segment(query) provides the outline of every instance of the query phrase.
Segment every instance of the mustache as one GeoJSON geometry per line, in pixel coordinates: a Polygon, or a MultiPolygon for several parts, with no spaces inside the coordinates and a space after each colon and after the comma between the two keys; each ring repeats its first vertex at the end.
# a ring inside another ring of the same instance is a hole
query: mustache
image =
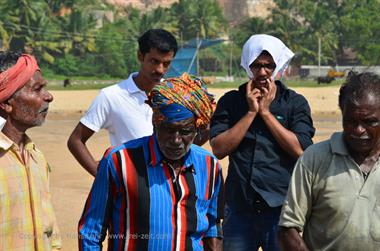
{"type": "Polygon", "coordinates": [[[359,136],[351,135],[349,136],[353,139],[366,140],[371,138],[367,135],[365,135],[359,136]]]}
{"type": "Polygon", "coordinates": [[[49,107],[49,104],[48,103],[43,105],[42,106],[38,111],[38,113],[39,113],[43,112],[48,111],[49,107]]]}

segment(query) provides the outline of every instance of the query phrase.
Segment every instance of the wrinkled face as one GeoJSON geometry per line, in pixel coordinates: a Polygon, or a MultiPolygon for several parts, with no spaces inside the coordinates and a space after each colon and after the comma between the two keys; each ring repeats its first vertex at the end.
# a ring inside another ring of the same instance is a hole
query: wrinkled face
{"type": "Polygon", "coordinates": [[[350,153],[363,155],[367,156],[371,150],[378,146],[380,139],[380,100],[370,93],[361,98],[357,104],[346,103],[343,112],[343,121],[344,139],[350,153]]]}
{"type": "Polygon", "coordinates": [[[268,84],[267,79],[271,77],[276,67],[276,65],[273,60],[272,56],[266,53],[262,53],[250,66],[250,68],[253,74],[253,81],[254,87],[260,89],[264,87],[268,88],[268,84]]]}
{"type": "Polygon", "coordinates": [[[152,47],[149,52],[144,54],[138,51],[138,58],[141,64],[140,73],[144,78],[147,84],[154,85],[159,83],[168,70],[174,56],[174,52],[172,51],[165,53],[163,53],[152,47]]]}
{"type": "Polygon", "coordinates": [[[36,71],[32,77],[25,86],[20,89],[7,101],[12,108],[12,109],[9,115],[12,120],[16,123],[26,128],[26,129],[32,127],[41,125],[45,120],[46,116],[48,112],[49,103],[53,100],[53,96],[46,90],[47,81],[42,77],[41,71],[36,71]]]}
{"type": "Polygon", "coordinates": [[[196,133],[195,121],[194,118],[192,118],[170,123],[163,122],[155,128],[159,147],[164,156],[169,160],[179,160],[188,152],[191,145],[195,137],[196,133]]]}

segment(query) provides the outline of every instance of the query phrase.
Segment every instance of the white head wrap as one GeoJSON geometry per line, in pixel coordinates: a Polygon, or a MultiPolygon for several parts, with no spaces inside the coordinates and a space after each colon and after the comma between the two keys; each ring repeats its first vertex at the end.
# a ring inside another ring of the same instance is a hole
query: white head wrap
{"type": "Polygon", "coordinates": [[[249,78],[253,78],[253,74],[250,68],[250,66],[264,50],[270,53],[276,65],[275,69],[272,76],[276,76],[279,72],[282,76],[282,74],[287,67],[294,54],[281,40],[275,37],[269,35],[261,34],[256,35],[252,35],[246,42],[243,47],[241,59],[241,65],[246,71],[249,77],[249,78]]]}

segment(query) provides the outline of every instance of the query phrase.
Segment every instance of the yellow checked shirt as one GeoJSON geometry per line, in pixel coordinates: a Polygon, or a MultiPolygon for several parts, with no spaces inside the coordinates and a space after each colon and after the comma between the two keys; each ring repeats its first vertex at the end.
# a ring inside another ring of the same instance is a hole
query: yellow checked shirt
{"type": "Polygon", "coordinates": [[[36,250],[41,251],[46,250],[59,249],[61,245],[55,216],[52,205],[49,187],[49,167],[43,155],[29,138],[26,139],[24,152],[25,162],[22,158],[18,146],[2,133],[0,131],[0,250],[36,250]]]}

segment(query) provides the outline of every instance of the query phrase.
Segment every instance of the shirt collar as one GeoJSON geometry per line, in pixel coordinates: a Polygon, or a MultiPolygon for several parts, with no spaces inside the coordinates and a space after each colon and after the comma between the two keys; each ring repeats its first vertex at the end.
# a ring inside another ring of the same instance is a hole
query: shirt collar
{"type": "MultiPolygon", "coordinates": [[[[17,147],[18,149],[18,146],[2,132],[0,130],[0,148],[6,151],[8,150],[13,146],[17,147]]],[[[35,149],[35,145],[34,144],[31,140],[26,134],[25,137],[25,143],[24,143],[26,151],[27,150],[33,150],[35,149]]]]}
{"type": "Polygon", "coordinates": [[[145,95],[147,94],[142,90],[138,88],[133,78],[133,77],[137,76],[138,72],[133,72],[135,73],[131,73],[128,78],[125,82],[126,82],[126,88],[128,92],[132,94],[137,93],[141,93],[145,95]]]}
{"type": "MultiPolygon", "coordinates": [[[[156,165],[162,164],[164,157],[159,149],[159,148],[155,132],[149,139],[148,142],[148,166],[153,167],[158,166],[156,165]]],[[[189,168],[189,167],[193,166],[193,151],[191,150],[192,146],[186,154],[183,158],[184,158],[184,164],[185,168],[189,168]]]]}
{"type": "Polygon", "coordinates": [[[348,151],[343,138],[343,133],[341,132],[334,132],[330,138],[330,143],[332,151],[332,153],[336,154],[345,155],[349,155],[348,151]]]}

